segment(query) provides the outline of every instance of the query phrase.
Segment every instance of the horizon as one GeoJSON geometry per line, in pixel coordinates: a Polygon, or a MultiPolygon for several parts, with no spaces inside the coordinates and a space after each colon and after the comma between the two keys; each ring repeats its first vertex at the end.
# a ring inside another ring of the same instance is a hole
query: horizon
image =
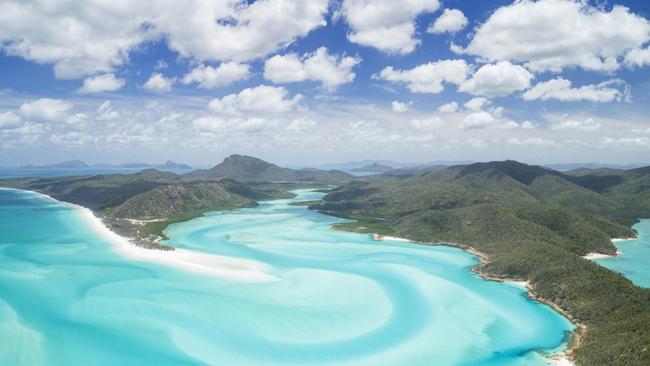
{"type": "MultiPolygon", "coordinates": [[[[588,167],[595,166],[623,168],[628,168],[632,169],[636,167],[650,166],[650,163],[639,162],[621,163],[610,163],[594,161],[582,162],[567,162],[563,163],[553,162],[538,163],[530,162],[514,159],[484,160],[447,160],[411,161],[401,161],[386,159],[366,159],[352,160],[305,165],[298,165],[286,164],[262,158],[262,157],[244,154],[235,153],[225,156],[216,162],[209,164],[194,164],[190,162],[172,160],[156,161],[129,161],[119,162],[89,161],[79,158],[61,161],[54,161],[46,163],[17,165],[13,166],[4,166],[0,165],[0,169],[6,168],[10,169],[33,168],[38,168],[65,163],[76,162],[80,162],[88,165],[92,168],[98,165],[109,165],[119,168],[120,166],[133,164],[156,165],[161,165],[169,162],[179,164],[187,165],[194,169],[202,169],[211,168],[219,164],[229,157],[235,155],[240,155],[260,159],[266,162],[283,167],[298,169],[305,168],[334,169],[343,169],[335,166],[348,165],[357,165],[360,167],[373,164],[388,165],[394,164],[399,166],[390,166],[394,168],[423,166],[436,164],[448,166],[493,162],[513,161],[529,165],[537,165],[547,167],[567,165],[571,165],[588,167]]],[[[82,168],[68,168],[71,169],[84,169],[82,168]]]]}
{"type": "Polygon", "coordinates": [[[306,166],[367,159],[424,162],[433,160],[472,161],[514,160],[535,164],[559,164],[588,161],[610,164],[642,164],[650,150],[650,3],[627,0],[601,1],[548,0],[498,1],[416,0],[404,4],[349,1],[297,1],[270,0],[262,2],[233,1],[219,8],[202,2],[179,10],[162,3],[154,7],[116,4],[110,9],[92,1],[70,5],[33,6],[17,0],[0,3],[0,166],[40,165],[76,159],[106,163],[172,160],[200,166],[210,165],[235,151],[285,165],[306,166]],[[557,21],[573,27],[556,27],[557,21]]]}

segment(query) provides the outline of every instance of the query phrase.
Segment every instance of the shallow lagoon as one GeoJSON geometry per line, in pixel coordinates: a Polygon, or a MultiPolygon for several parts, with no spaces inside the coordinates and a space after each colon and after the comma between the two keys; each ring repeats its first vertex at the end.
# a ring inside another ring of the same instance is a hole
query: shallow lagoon
{"type": "MultiPolygon", "coordinates": [[[[69,365],[108,364],[322,365],[542,365],[548,362],[538,351],[551,352],[560,349],[573,325],[546,306],[529,300],[517,285],[482,280],[468,269],[477,263],[476,258],[458,249],[443,246],[429,247],[400,242],[376,241],[367,235],[334,231],[328,226],[342,220],[309,211],[306,207],[288,206],[289,200],[263,202],[258,208],[212,213],[186,223],[174,224],[166,232],[172,246],[263,262],[276,279],[270,282],[246,283],[230,279],[189,273],[159,264],[130,261],[115,253],[110,243],[91,228],[75,208],[25,192],[0,190],[0,257],[0,363],[69,365]]],[[[320,194],[301,189],[297,200],[317,199],[320,194]]]]}
{"type": "Polygon", "coordinates": [[[623,274],[635,284],[642,287],[650,288],[650,219],[644,219],[632,227],[638,231],[638,239],[621,241],[615,243],[616,247],[622,252],[620,255],[596,260],[596,262],[605,267],[623,274]]]}

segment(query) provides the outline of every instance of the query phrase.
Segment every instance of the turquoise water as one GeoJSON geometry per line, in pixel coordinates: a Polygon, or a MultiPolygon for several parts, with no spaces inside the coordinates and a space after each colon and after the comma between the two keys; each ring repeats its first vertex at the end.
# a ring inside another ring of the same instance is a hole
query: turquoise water
{"type": "MultiPolygon", "coordinates": [[[[523,290],[515,285],[482,280],[468,270],[478,262],[475,257],[451,247],[430,247],[391,241],[374,241],[367,235],[334,231],[328,225],[342,220],[312,212],[304,207],[287,206],[289,200],[267,201],[257,208],[217,213],[172,226],[166,232],[172,245],[199,251],[265,262],[276,281],[253,283],[191,273],[154,263],[137,262],[120,257],[109,243],[86,223],[77,209],[25,192],[0,190],[0,364],[5,365],[462,365],[544,365],[547,360],[539,353],[560,350],[572,325],[548,307],[527,299],[523,290]]],[[[321,194],[300,190],[298,200],[316,199],[321,194]]]]}
{"type": "Polygon", "coordinates": [[[628,240],[615,243],[616,247],[622,251],[621,255],[596,260],[596,262],[610,269],[623,274],[638,286],[650,288],[650,219],[644,219],[632,227],[638,231],[638,238],[633,240],[628,240]]]}

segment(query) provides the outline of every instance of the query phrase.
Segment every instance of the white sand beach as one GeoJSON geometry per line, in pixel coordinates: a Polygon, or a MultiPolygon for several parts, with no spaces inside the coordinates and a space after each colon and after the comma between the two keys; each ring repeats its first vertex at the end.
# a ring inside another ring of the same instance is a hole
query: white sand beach
{"type": "Polygon", "coordinates": [[[376,240],[386,240],[390,241],[409,242],[414,242],[411,240],[407,239],[398,237],[390,236],[386,236],[378,234],[373,234],[373,239],[376,240]]]}
{"type": "Polygon", "coordinates": [[[240,281],[255,282],[266,282],[278,280],[267,272],[270,268],[266,265],[258,262],[181,249],[169,250],[148,249],[134,245],[127,239],[113,232],[89,209],[75,205],[87,222],[91,226],[113,244],[116,252],[130,259],[160,263],[193,272],[217,276],[240,281]]]}
{"type": "Polygon", "coordinates": [[[560,358],[552,360],[552,361],[551,365],[556,366],[575,366],[575,363],[567,358],[566,356],[565,356],[560,357],[560,358]]]}
{"type": "MultiPolygon", "coordinates": [[[[117,253],[133,260],[154,262],[192,272],[221,277],[238,281],[253,282],[267,282],[279,280],[277,278],[269,274],[269,266],[259,262],[216,255],[182,249],[168,250],[148,249],[134,245],[126,238],[119,235],[112,231],[89,209],[75,204],[59,201],[52,197],[39,192],[22,190],[39,196],[45,199],[72,207],[79,211],[87,223],[110,242],[117,253]]],[[[15,190],[10,188],[0,188],[0,189],[15,190]]]]}

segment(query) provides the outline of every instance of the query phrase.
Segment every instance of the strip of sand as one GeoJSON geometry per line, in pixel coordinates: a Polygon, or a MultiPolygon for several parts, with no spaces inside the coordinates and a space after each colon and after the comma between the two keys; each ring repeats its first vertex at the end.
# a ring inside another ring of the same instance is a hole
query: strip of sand
{"type": "Polygon", "coordinates": [[[182,249],[176,249],[172,251],[142,248],[132,244],[129,240],[113,232],[104,225],[101,220],[92,213],[89,209],[77,206],[86,222],[113,244],[116,252],[130,259],[154,262],[176,267],[187,271],[228,278],[240,281],[261,282],[275,281],[277,278],[267,273],[268,267],[262,263],[253,261],[228,257],[182,249]]]}
{"type": "Polygon", "coordinates": [[[90,209],[74,204],[59,201],[47,195],[38,192],[22,190],[39,196],[47,200],[67,205],[77,210],[84,220],[89,225],[98,233],[102,235],[112,246],[115,252],[132,260],[154,262],[192,272],[246,282],[267,282],[279,280],[274,276],[269,274],[270,267],[260,262],[192,251],[184,249],[166,250],[150,249],[137,246],[131,243],[128,239],[117,234],[109,229],[90,209]]]}

